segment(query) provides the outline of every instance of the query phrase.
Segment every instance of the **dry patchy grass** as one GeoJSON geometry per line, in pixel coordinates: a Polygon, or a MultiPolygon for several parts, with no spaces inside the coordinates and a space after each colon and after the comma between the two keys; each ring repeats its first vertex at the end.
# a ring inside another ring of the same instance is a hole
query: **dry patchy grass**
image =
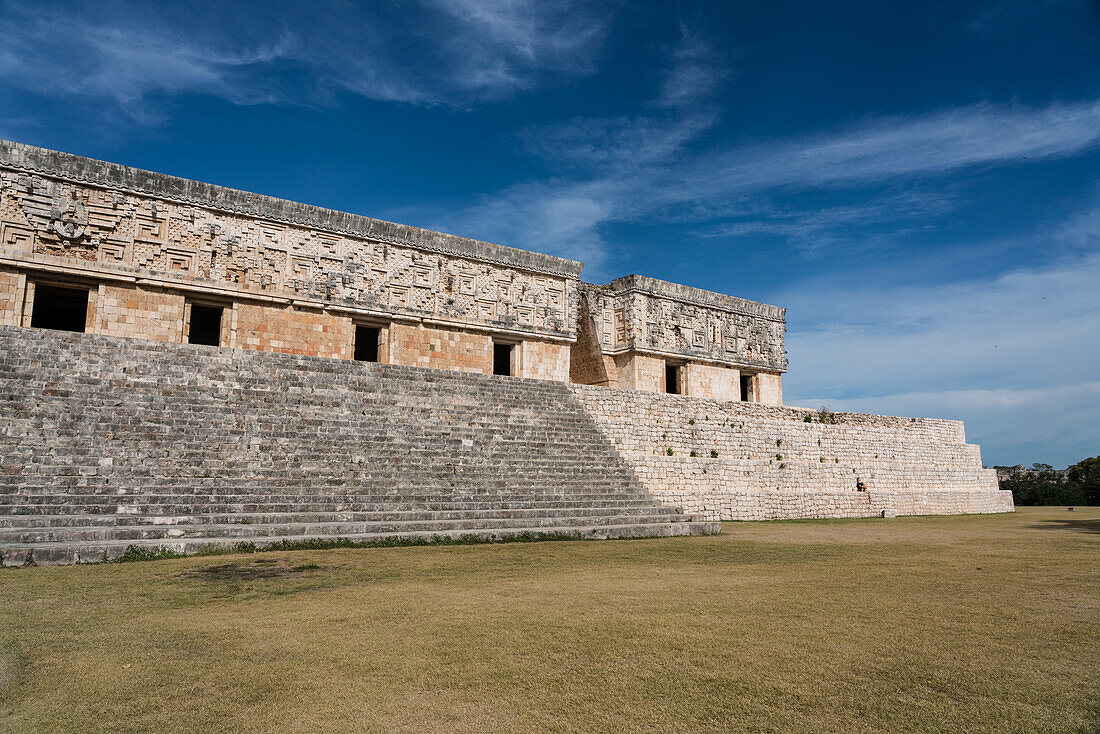
{"type": "Polygon", "coordinates": [[[286,552],[114,565],[0,571],[0,676],[0,730],[16,732],[159,732],[534,731],[987,732],[1096,731],[1100,650],[1100,509],[1027,508],[1008,516],[727,524],[722,536],[656,540],[286,552]]]}

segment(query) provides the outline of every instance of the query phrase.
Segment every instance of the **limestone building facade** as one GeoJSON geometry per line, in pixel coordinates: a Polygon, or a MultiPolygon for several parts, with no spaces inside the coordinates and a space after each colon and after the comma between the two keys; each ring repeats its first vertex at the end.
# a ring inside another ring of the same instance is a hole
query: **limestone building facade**
{"type": "Polygon", "coordinates": [[[175,343],[200,343],[247,349],[524,377],[780,405],[785,368],[785,309],[635,275],[597,286],[580,281],[583,263],[144,171],[7,141],[0,141],[0,325],[42,326],[175,343]]]}
{"type": "Polygon", "coordinates": [[[602,285],[583,283],[578,262],[130,168],[0,140],[0,406],[0,435],[18,439],[0,443],[0,516],[10,516],[8,530],[0,529],[0,564],[21,564],[50,550],[57,562],[114,557],[133,536],[152,548],[171,537],[183,551],[240,537],[239,515],[253,513],[256,538],[279,538],[294,530],[374,538],[382,534],[580,532],[592,538],[713,532],[715,521],[1006,512],[1014,507],[958,421],[819,412],[783,406],[785,309],[633,274],[602,285]],[[278,517],[309,507],[316,521],[289,529],[278,517]],[[99,527],[105,514],[116,516],[110,531],[99,527]]]}

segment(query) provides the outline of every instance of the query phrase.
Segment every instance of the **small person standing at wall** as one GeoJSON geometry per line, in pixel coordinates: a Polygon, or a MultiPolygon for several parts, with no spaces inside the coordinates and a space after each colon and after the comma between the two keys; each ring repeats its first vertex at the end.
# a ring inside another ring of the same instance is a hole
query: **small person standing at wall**
{"type": "Polygon", "coordinates": [[[856,490],[862,492],[867,491],[867,487],[861,478],[857,477],[856,490]]]}

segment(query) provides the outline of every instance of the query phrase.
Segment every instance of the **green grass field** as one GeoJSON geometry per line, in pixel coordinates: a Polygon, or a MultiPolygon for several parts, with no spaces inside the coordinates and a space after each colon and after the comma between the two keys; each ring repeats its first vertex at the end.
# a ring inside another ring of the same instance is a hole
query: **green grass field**
{"type": "Polygon", "coordinates": [[[822,732],[1100,732],[1100,508],[1024,508],[1013,515],[727,524],[721,536],[653,540],[331,550],[188,558],[144,563],[0,570],[0,732],[699,731],[822,732]]]}

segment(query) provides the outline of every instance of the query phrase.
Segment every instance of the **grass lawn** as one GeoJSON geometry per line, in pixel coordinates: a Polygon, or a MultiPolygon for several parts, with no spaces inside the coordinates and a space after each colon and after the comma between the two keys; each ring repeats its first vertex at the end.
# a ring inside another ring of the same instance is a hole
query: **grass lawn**
{"type": "Polygon", "coordinates": [[[721,536],[653,540],[331,550],[190,558],[143,563],[0,570],[0,732],[696,731],[827,732],[1100,732],[1100,508],[1024,508],[1013,515],[727,524],[721,536]]]}

